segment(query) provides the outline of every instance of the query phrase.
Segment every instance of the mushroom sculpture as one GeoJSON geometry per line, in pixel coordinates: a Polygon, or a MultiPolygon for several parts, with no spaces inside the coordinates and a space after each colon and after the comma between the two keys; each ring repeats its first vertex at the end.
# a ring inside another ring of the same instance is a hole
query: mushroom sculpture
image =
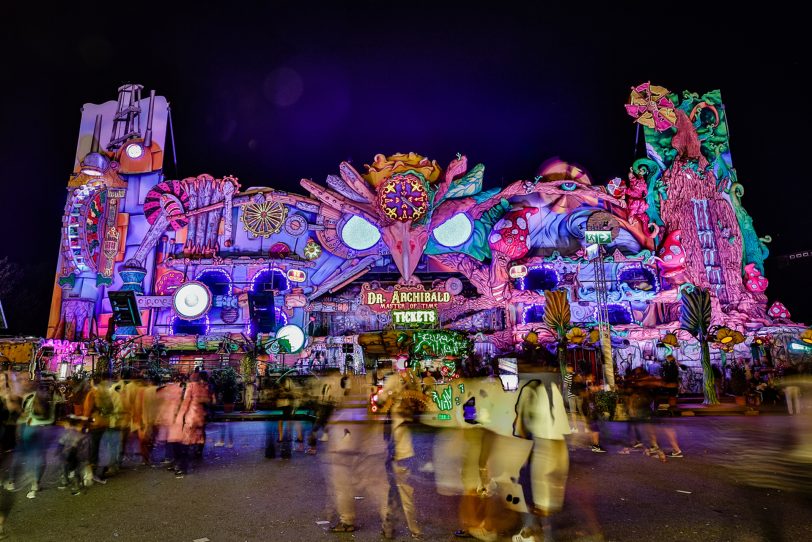
{"type": "Polygon", "coordinates": [[[767,311],[769,316],[774,319],[790,320],[790,314],[787,308],[780,302],[776,300],[767,311]]]}
{"type": "Polygon", "coordinates": [[[745,273],[744,282],[747,290],[754,293],[762,293],[768,288],[769,280],[762,276],[760,272],[756,267],[754,263],[750,263],[745,266],[745,273]]]}
{"type": "Polygon", "coordinates": [[[678,229],[671,232],[665,239],[658,253],[659,258],[658,262],[663,272],[664,276],[672,278],[682,273],[686,269],[685,258],[685,252],[681,242],[681,230],[678,229]]]}
{"type": "Polygon", "coordinates": [[[492,251],[492,258],[489,276],[489,286],[494,299],[503,300],[508,278],[508,264],[525,256],[530,251],[530,241],[529,218],[539,212],[538,208],[530,207],[522,207],[506,214],[496,223],[488,239],[489,245],[492,251]]]}

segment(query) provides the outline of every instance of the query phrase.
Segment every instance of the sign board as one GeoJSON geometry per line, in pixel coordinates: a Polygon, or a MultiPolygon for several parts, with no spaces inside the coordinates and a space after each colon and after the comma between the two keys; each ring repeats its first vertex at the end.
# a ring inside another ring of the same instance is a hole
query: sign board
{"type": "Polygon", "coordinates": [[[137,305],[139,309],[162,308],[171,308],[173,305],[173,297],[169,294],[164,296],[136,296],[137,305]]]}
{"type": "Polygon", "coordinates": [[[361,288],[361,303],[376,313],[383,313],[395,310],[435,309],[449,305],[453,299],[453,295],[449,292],[444,290],[425,290],[422,284],[414,286],[399,285],[386,289],[374,289],[366,282],[361,288]]]}
{"type": "Polygon", "coordinates": [[[612,231],[602,231],[586,230],[585,233],[585,239],[586,243],[591,244],[608,244],[612,242],[612,231]]]}
{"type": "Polygon", "coordinates": [[[421,327],[434,327],[438,322],[437,309],[408,309],[406,310],[395,310],[391,311],[392,315],[392,323],[396,326],[421,327]]]}
{"type": "Polygon", "coordinates": [[[513,265],[509,270],[509,276],[514,279],[526,277],[528,273],[528,268],[524,265],[513,265]]]}
{"type": "Polygon", "coordinates": [[[306,281],[306,274],[303,270],[297,269],[289,269],[287,272],[287,278],[292,282],[300,283],[306,281]]]}
{"type": "Polygon", "coordinates": [[[600,245],[594,243],[587,246],[585,251],[586,259],[590,261],[594,260],[598,258],[600,254],[600,245]]]}
{"type": "Polygon", "coordinates": [[[111,304],[114,320],[118,326],[131,326],[140,327],[142,324],[134,291],[126,290],[108,291],[108,298],[111,304]]]}

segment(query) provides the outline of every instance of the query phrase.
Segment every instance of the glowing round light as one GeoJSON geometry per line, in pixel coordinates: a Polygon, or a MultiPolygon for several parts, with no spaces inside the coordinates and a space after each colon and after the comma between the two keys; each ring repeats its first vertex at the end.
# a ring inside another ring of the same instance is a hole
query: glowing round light
{"type": "Polygon", "coordinates": [[[110,165],[108,158],[96,152],[91,152],[85,156],[81,163],[81,173],[90,176],[99,176],[103,175],[110,165]]]}
{"type": "Polygon", "coordinates": [[[438,226],[433,231],[433,235],[436,241],[440,244],[447,247],[455,247],[463,244],[470,238],[473,232],[473,224],[470,218],[466,214],[461,212],[456,214],[438,226]]]}
{"type": "Polygon", "coordinates": [[[731,336],[725,336],[727,337],[723,337],[720,342],[724,344],[731,342],[733,339],[733,337],[731,336]]]}
{"type": "Polygon", "coordinates": [[[289,353],[295,353],[301,350],[305,343],[306,338],[302,329],[298,326],[291,324],[282,327],[276,332],[276,340],[285,339],[290,346],[289,353]]]}
{"type": "Polygon", "coordinates": [[[128,157],[134,159],[138,159],[143,155],[144,151],[143,147],[139,144],[133,143],[126,146],[125,151],[128,157]]]}
{"type": "Polygon", "coordinates": [[[357,215],[351,217],[344,225],[340,233],[342,242],[349,247],[355,250],[365,250],[374,246],[381,238],[381,234],[378,228],[365,219],[357,215]]]}
{"type": "Polygon", "coordinates": [[[523,278],[527,276],[528,270],[527,266],[523,265],[515,265],[508,269],[510,278],[523,278]]]}
{"type": "Polygon", "coordinates": [[[178,317],[187,320],[194,320],[199,318],[207,313],[211,307],[212,297],[210,290],[201,282],[192,281],[184,284],[177,288],[173,295],[173,308],[178,317]]]}

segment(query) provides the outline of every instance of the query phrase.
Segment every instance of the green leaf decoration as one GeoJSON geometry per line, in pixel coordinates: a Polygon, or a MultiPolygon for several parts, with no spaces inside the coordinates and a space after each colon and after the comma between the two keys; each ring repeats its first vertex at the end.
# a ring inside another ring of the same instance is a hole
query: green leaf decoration
{"type": "Polygon", "coordinates": [[[480,163],[471,168],[466,174],[459,178],[452,181],[450,186],[443,199],[453,199],[472,196],[482,191],[484,172],[484,164],[480,163]]]}
{"type": "Polygon", "coordinates": [[[291,345],[289,340],[285,338],[279,338],[277,341],[279,345],[280,349],[281,352],[286,353],[290,353],[292,349],[291,350],[291,345]]]}
{"type": "Polygon", "coordinates": [[[710,326],[712,314],[710,292],[706,289],[698,287],[689,292],[685,291],[682,292],[682,303],[680,315],[680,326],[700,341],[704,341],[707,335],[710,326]]]}

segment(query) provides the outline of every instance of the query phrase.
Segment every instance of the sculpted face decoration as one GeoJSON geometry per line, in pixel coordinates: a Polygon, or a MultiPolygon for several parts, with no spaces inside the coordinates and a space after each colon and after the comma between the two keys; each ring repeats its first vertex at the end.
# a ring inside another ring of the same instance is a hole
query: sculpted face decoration
{"type": "Polygon", "coordinates": [[[372,165],[367,165],[368,172],[364,177],[368,182],[377,188],[377,211],[381,227],[383,240],[389,249],[395,263],[404,279],[410,279],[425,249],[430,233],[431,206],[436,187],[431,184],[438,179],[442,170],[437,163],[414,153],[405,154],[399,153],[390,156],[376,155],[372,165]]]}
{"type": "MultiPolygon", "coordinates": [[[[437,163],[414,153],[389,155],[376,155],[366,174],[361,175],[346,161],[339,166],[340,177],[328,176],[329,190],[307,180],[302,180],[302,185],[323,203],[321,214],[325,219],[326,228],[317,234],[327,250],[355,251],[352,255],[372,257],[372,255],[389,253],[404,279],[410,279],[426,247],[431,231],[432,208],[442,170],[437,163]],[[378,243],[383,240],[384,247],[378,243]]],[[[349,252],[340,255],[349,256],[349,252]]]]}

